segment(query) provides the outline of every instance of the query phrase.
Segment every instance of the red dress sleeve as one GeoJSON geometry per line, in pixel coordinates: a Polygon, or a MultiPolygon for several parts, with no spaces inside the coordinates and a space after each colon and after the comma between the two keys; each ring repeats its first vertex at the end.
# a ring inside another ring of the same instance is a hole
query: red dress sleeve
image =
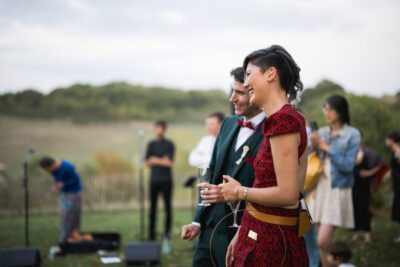
{"type": "Polygon", "coordinates": [[[305,124],[305,121],[302,115],[298,113],[296,109],[288,105],[287,108],[283,108],[277,112],[273,114],[268,118],[266,120],[263,125],[263,133],[266,137],[270,137],[278,135],[294,133],[300,133],[299,158],[304,153],[307,143],[307,136],[305,124]]]}
{"type": "Polygon", "coordinates": [[[283,113],[274,113],[271,117],[268,118],[264,124],[263,133],[264,135],[269,137],[277,135],[293,133],[295,133],[299,132],[300,128],[300,126],[297,118],[291,114],[283,113]]]}

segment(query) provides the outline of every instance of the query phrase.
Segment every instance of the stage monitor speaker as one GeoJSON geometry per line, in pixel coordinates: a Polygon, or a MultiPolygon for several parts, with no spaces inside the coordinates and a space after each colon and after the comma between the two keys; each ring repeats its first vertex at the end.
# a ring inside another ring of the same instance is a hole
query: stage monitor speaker
{"type": "Polygon", "coordinates": [[[1,263],[1,267],[35,267],[40,266],[41,260],[40,254],[38,249],[34,248],[30,248],[28,247],[26,248],[18,248],[6,249],[2,251],[1,263]]]}
{"type": "Polygon", "coordinates": [[[127,265],[154,265],[160,263],[160,244],[153,242],[144,242],[142,243],[129,243],[125,245],[125,260],[127,265]]]}

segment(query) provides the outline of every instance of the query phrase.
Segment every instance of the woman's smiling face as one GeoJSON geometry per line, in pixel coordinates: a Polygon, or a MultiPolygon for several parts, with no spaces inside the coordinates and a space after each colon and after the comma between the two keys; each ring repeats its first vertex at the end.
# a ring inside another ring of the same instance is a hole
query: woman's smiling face
{"type": "Polygon", "coordinates": [[[247,66],[244,87],[248,90],[250,97],[250,102],[252,105],[256,105],[261,106],[266,92],[266,88],[268,85],[267,79],[265,73],[262,73],[261,69],[257,66],[251,63],[250,62],[247,66]]]}

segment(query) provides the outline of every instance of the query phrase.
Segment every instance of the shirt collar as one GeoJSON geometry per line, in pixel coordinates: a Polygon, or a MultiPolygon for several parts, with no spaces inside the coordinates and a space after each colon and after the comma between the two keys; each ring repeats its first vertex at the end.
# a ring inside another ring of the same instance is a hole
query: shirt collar
{"type": "MultiPolygon", "coordinates": [[[[258,128],[256,127],[264,120],[266,116],[264,112],[262,110],[260,113],[249,120],[252,124],[254,128],[258,128]]],[[[244,120],[242,121],[247,122],[245,118],[242,119],[244,120]]]]}

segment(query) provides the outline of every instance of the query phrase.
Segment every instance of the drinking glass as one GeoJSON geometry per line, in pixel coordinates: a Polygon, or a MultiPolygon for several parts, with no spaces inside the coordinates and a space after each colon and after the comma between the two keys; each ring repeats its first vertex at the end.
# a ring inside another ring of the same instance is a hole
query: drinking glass
{"type": "Polygon", "coordinates": [[[237,214],[239,210],[241,201],[240,200],[238,201],[233,201],[227,202],[232,211],[233,215],[233,224],[228,228],[239,228],[240,225],[237,222],[237,214]]]}
{"type": "MultiPolygon", "coordinates": [[[[197,179],[198,177],[198,183],[207,182],[209,182],[209,168],[199,168],[198,170],[198,174],[197,179]]],[[[200,189],[200,201],[198,204],[198,206],[209,206],[212,204],[208,203],[202,203],[201,192],[203,191],[210,190],[207,188],[203,187],[201,188],[200,189]]]]}

